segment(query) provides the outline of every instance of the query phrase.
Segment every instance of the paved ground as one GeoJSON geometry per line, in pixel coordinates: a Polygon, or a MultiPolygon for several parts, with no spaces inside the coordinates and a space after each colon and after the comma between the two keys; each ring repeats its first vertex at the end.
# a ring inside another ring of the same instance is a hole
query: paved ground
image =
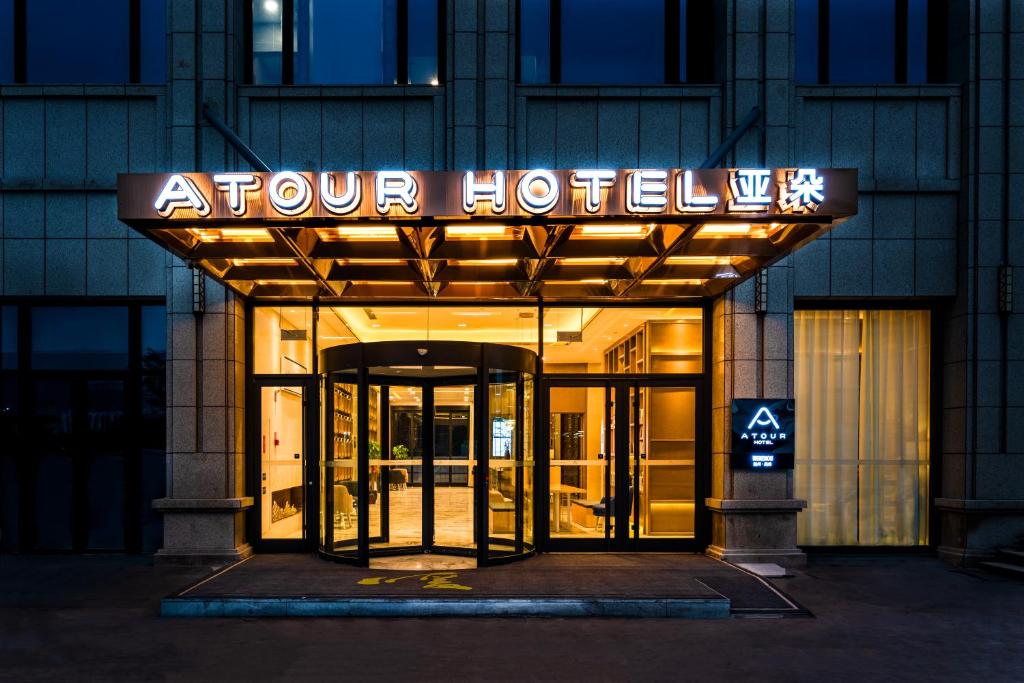
{"type": "Polygon", "coordinates": [[[807,570],[777,584],[817,615],[813,618],[694,621],[656,620],[468,619],[353,620],[337,619],[163,619],[157,616],[158,599],[207,571],[147,566],[145,558],[103,557],[0,557],[0,680],[289,680],[315,679],[388,681],[401,678],[421,680],[688,680],[731,677],[776,680],[1024,680],[1024,583],[954,570],[933,559],[918,557],[815,557],[807,570]]]}

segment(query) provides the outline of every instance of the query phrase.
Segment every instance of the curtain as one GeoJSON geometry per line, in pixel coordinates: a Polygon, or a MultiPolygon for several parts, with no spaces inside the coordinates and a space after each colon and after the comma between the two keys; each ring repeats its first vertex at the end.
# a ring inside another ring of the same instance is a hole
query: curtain
{"type": "Polygon", "coordinates": [[[930,314],[926,311],[797,311],[794,322],[797,417],[795,489],[797,497],[808,500],[808,508],[798,516],[798,543],[808,545],[911,545],[927,543],[928,533],[930,406],[930,314]]]}
{"type": "Polygon", "coordinates": [[[859,543],[870,545],[913,545],[927,543],[930,418],[929,414],[930,372],[929,313],[925,311],[867,311],[864,316],[864,342],[861,369],[861,415],[859,453],[861,467],[859,505],[859,543]]]}
{"type": "Polygon", "coordinates": [[[808,500],[808,508],[798,516],[798,543],[809,545],[851,545],[857,543],[858,463],[859,390],[861,323],[858,311],[798,311],[795,316],[795,358],[796,440],[795,484],[796,498],[808,500]]]}

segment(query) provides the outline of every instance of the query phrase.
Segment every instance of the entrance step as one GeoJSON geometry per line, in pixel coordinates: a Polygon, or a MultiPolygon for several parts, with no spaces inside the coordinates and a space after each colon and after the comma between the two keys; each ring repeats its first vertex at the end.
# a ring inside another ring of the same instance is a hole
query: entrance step
{"type": "Polygon", "coordinates": [[[733,616],[807,616],[807,612],[786,598],[762,578],[702,555],[682,553],[583,553],[579,554],[544,554],[518,562],[483,568],[425,567],[409,568],[356,567],[327,561],[310,555],[258,555],[224,569],[176,592],[161,601],[161,614],[171,617],[290,616],[385,617],[468,617],[472,616],[673,618],[680,619],[715,619],[733,616]]]}
{"type": "Polygon", "coordinates": [[[1024,566],[1016,564],[1012,564],[1003,562],[987,561],[985,562],[980,562],[979,566],[994,572],[1024,580],[1024,566]]]}
{"type": "Polygon", "coordinates": [[[453,617],[618,617],[709,619],[728,618],[730,614],[730,601],[724,598],[646,599],[601,598],[477,598],[416,599],[388,598],[379,599],[274,597],[231,598],[172,598],[162,600],[161,611],[162,616],[189,617],[453,617]]]}
{"type": "Polygon", "coordinates": [[[1024,565],[1024,550],[1013,548],[999,548],[997,551],[997,556],[1009,563],[1024,565]]]}

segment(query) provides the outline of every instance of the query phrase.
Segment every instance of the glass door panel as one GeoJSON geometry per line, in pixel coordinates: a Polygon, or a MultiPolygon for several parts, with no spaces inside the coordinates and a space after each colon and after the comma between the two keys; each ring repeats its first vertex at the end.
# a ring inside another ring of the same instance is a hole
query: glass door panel
{"type": "Polygon", "coordinates": [[[434,545],[463,548],[474,548],[474,507],[473,468],[476,463],[473,432],[475,385],[434,387],[434,545]]]}
{"type": "Polygon", "coordinates": [[[641,386],[631,389],[635,400],[635,422],[631,426],[630,446],[638,451],[631,454],[630,472],[637,482],[638,500],[631,513],[634,517],[631,527],[638,538],[693,538],[695,530],[696,397],[696,389],[689,387],[641,386]]]}
{"type": "MultiPolygon", "coordinates": [[[[380,386],[378,439],[376,448],[371,425],[370,450],[371,482],[370,511],[371,548],[385,548],[419,546],[423,545],[423,476],[424,436],[423,389],[417,386],[380,386]],[[373,491],[375,487],[379,490],[376,496],[373,491]],[[386,424],[386,433],[382,428],[386,424]]],[[[375,407],[371,399],[371,417],[375,407]]]]}
{"type": "Polygon", "coordinates": [[[607,538],[614,523],[614,511],[609,509],[607,492],[612,481],[613,440],[608,438],[612,430],[608,386],[559,386],[550,388],[548,399],[550,425],[549,462],[549,527],[551,538],[607,538]]]}
{"type": "Polygon", "coordinates": [[[324,474],[321,491],[325,501],[326,545],[336,551],[345,549],[355,553],[358,536],[358,480],[359,472],[357,464],[358,438],[358,387],[355,376],[340,374],[331,378],[328,387],[326,424],[329,428],[326,441],[327,456],[321,469],[324,474]]]}
{"type": "Polygon", "coordinates": [[[492,371],[489,378],[487,403],[488,409],[485,438],[489,452],[487,504],[487,525],[490,556],[514,553],[517,533],[517,512],[521,513],[521,506],[517,506],[517,500],[522,500],[521,480],[515,476],[521,437],[518,432],[517,415],[517,374],[492,371]]]}
{"type": "Polygon", "coordinates": [[[305,431],[303,386],[266,386],[260,388],[260,444],[261,538],[266,539],[303,539],[304,533],[305,488],[303,484],[305,457],[303,444],[305,431]]]}

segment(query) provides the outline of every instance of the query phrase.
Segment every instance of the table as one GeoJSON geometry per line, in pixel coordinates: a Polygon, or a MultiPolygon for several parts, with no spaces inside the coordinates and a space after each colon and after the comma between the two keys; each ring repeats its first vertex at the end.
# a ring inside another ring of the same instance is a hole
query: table
{"type": "Polygon", "coordinates": [[[553,531],[562,531],[561,517],[562,497],[566,497],[566,505],[569,505],[568,496],[575,494],[587,494],[586,489],[562,484],[558,484],[552,483],[549,488],[551,496],[551,501],[554,512],[554,518],[553,531]]]}

